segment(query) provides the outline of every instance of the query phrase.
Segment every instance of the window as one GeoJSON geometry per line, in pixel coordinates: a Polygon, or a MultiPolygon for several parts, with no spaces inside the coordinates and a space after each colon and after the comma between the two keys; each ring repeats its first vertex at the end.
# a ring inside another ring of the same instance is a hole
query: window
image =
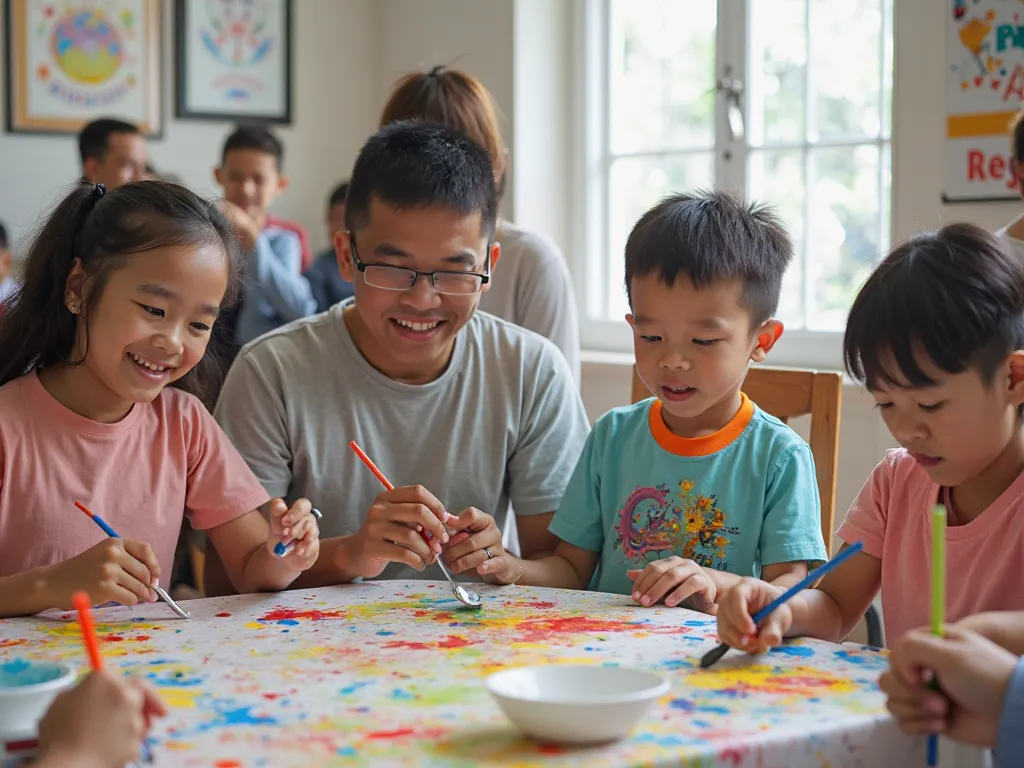
{"type": "Polygon", "coordinates": [[[891,170],[890,155],[893,0],[589,0],[584,5],[586,94],[583,107],[585,212],[581,221],[585,258],[579,284],[585,287],[585,346],[630,349],[629,330],[620,320],[628,309],[622,284],[622,257],[629,230],[643,212],[666,194],[715,185],[774,205],[794,238],[795,257],[785,279],[779,313],[788,330],[772,360],[782,364],[839,366],[840,336],[852,298],[872,267],[889,247],[891,170]]]}

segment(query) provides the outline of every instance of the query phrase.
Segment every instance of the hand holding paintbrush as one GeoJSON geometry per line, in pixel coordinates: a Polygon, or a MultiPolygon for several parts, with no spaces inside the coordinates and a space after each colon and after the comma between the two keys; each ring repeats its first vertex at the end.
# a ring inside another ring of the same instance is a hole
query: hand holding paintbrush
{"type": "Polygon", "coordinates": [[[78,613],[83,642],[93,671],[76,688],[63,692],[54,701],[39,727],[39,756],[35,765],[39,768],[78,765],[121,767],[142,755],[149,756],[144,741],[152,718],[165,716],[168,710],[159,695],[142,680],[125,678],[104,668],[101,652],[93,629],[89,595],[76,592],[73,601],[78,613]]]}
{"type": "Polygon", "coordinates": [[[46,569],[45,587],[49,595],[48,604],[65,610],[72,609],[72,595],[79,590],[86,590],[99,604],[110,602],[131,606],[143,602],[156,602],[157,595],[152,588],[152,584],[159,584],[161,569],[155,553],[148,543],[119,538],[103,520],[95,516],[77,502],[75,506],[90,517],[109,536],[77,556],[46,569]]]}

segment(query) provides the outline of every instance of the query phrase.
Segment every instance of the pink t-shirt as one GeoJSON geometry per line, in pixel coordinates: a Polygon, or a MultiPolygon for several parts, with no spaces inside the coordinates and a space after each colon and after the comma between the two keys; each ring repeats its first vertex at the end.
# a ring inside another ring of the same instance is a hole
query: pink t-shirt
{"type": "Polygon", "coordinates": [[[166,388],[150,405],[135,405],[124,419],[114,424],[97,423],[72,412],[53,399],[33,372],[0,387],[0,576],[12,575],[32,568],[63,562],[100,542],[107,535],[72,503],[77,500],[106,520],[121,537],[150,543],[160,563],[164,585],[169,582],[178,535],[186,512],[194,528],[204,530],[223,524],[269,501],[269,496],[199,400],[177,389],[166,388]]]}
{"type": "MultiPolygon", "coordinates": [[[[846,543],[862,542],[864,552],[882,561],[881,590],[887,646],[910,629],[929,625],[930,615],[931,511],[939,500],[940,488],[904,449],[891,450],[868,478],[837,534],[846,543]]],[[[947,527],[946,539],[947,571],[946,621],[953,622],[977,612],[1024,610],[1024,477],[1022,473],[982,515],[965,525],[947,527]]]]}

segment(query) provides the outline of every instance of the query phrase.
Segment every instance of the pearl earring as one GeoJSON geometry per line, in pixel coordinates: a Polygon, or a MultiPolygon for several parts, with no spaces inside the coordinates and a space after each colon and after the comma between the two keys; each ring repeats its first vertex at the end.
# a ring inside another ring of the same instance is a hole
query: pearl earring
{"type": "Polygon", "coordinates": [[[77,302],[71,302],[68,306],[69,311],[73,314],[78,314],[79,310],[79,306],[77,302]]]}

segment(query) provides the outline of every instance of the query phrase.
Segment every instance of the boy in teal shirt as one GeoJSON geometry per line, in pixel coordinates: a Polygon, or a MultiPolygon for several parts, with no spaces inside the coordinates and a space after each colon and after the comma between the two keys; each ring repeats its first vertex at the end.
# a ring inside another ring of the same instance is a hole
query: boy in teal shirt
{"type": "Polygon", "coordinates": [[[750,361],[762,362],[782,333],[782,323],[775,319],[783,275],[792,255],[791,241],[777,218],[766,207],[749,206],[724,192],[669,196],[641,218],[632,231],[625,250],[625,275],[638,374],[655,398],[608,413],[596,423],[549,529],[561,540],[552,555],[524,563],[518,583],[629,594],[641,605],[681,605],[711,612],[721,595],[742,577],[754,575],[778,584],[791,585],[807,574],[808,564],[828,558],[820,530],[820,508],[813,459],[806,443],[784,424],[761,410],[740,391],[750,361]]]}

